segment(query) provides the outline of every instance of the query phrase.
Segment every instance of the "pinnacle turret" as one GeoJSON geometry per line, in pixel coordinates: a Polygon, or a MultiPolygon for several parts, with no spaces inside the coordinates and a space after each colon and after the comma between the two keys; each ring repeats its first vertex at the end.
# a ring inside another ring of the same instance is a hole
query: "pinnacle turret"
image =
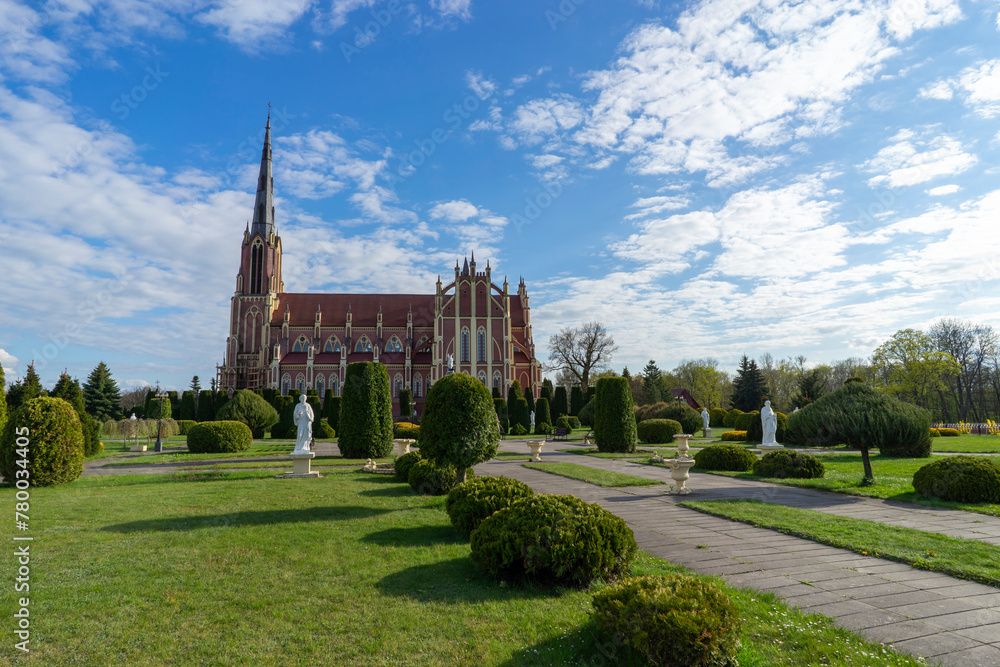
{"type": "Polygon", "coordinates": [[[272,161],[270,135],[270,112],[268,114],[256,193],[251,231],[252,234],[261,233],[267,240],[274,231],[274,219],[273,186],[272,161]]]}

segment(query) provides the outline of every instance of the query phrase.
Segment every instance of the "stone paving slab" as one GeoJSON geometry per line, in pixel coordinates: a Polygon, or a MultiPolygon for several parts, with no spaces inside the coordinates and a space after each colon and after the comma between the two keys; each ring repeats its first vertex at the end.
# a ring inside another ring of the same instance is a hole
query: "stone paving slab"
{"type": "MultiPolygon", "coordinates": [[[[992,627],[1000,622],[996,588],[906,566],[744,524],[734,533],[734,522],[677,506],[678,497],[665,495],[663,488],[635,487],[606,489],[510,463],[495,461],[476,467],[481,474],[504,475],[521,480],[540,492],[571,494],[599,504],[622,517],[634,529],[639,546],[653,554],[697,572],[719,576],[732,586],[758,590],[769,590],[808,613],[817,613],[832,617],[837,625],[936,663],[950,666],[985,665],[999,666],[1000,662],[990,663],[994,650],[1000,650],[1000,635],[993,635],[992,627]]],[[[611,460],[569,455],[582,465],[649,477],[667,472],[647,466],[600,465],[611,460]]],[[[691,480],[700,500],[703,496],[699,484],[711,475],[703,475],[691,480]]]]}

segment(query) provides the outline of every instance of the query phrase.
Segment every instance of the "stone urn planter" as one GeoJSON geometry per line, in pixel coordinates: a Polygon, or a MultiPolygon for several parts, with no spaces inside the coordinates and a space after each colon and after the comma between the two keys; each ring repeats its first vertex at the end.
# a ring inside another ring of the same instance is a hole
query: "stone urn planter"
{"type": "Polygon", "coordinates": [[[689,478],[689,471],[695,462],[693,458],[687,457],[685,458],[668,459],[664,462],[671,468],[671,477],[676,483],[674,487],[667,492],[671,495],[687,495],[693,492],[686,487],[686,483],[689,478]]]}
{"type": "Polygon", "coordinates": [[[689,458],[689,447],[688,440],[694,436],[687,434],[678,434],[674,436],[678,444],[677,453],[679,458],[689,458]]]}
{"type": "Polygon", "coordinates": [[[397,448],[397,453],[401,456],[405,454],[410,452],[410,446],[416,441],[412,439],[394,439],[393,441],[397,448]]]}
{"type": "Polygon", "coordinates": [[[540,452],[545,443],[544,439],[540,440],[528,440],[527,444],[531,451],[533,461],[541,461],[540,452]]]}

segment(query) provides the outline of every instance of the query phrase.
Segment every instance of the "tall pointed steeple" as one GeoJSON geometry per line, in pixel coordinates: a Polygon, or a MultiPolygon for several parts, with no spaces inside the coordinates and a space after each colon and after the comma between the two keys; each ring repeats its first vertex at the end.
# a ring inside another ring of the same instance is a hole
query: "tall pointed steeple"
{"type": "Polygon", "coordinates": [[[260,232],[266,240],[274,231],[273,179],[270,134],[270,110],[268,114],[264,140],[251,231],[251,235],[260,232]]]}

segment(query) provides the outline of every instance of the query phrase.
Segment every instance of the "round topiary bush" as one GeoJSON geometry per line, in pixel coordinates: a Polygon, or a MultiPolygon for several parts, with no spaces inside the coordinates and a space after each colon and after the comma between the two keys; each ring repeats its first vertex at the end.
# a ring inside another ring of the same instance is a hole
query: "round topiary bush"
{"type": "Polygon", "coordinates": [[[72,405],[61,398],[37,397],[28,401],[10,414],[0,439],[0,471],[5,481],[12,484],[19,479],[27,479],[31,486],[50,486],[72,482],[82,475],[84,455],[84,436],[80,419],[72,405]],[[16,477],[17,471],[23,470],[17,463],[22,457],[18,451],[27,449],[27,477],[16,477]]]}
{"type": "Polygon", "coordinates": [[[598,450],[602,452],[635,452],[637,435],[631,392],[626,377],[605,377],[598,380],[595,400],[594,432],[598,450]]]}
{"type": "Polygon", "coordinates": [[[352,459],[385,458],[392,450],[392,400],[388,372],[383,364],[375,362],[355,362],[348,364],[341,399],[337,431],[339,435],[338,445],[342,456],[352,459]]]}
{"type": "Polygon", "coordinates": [[[822,463],[814,456],[787,449],[774,451],[767,454],[753,464],[753,474],[760,477],[777,478],[797,478],[801,479],[822,478],[825,472],[822,463]]]}
{"type": "Polygon", "coordinates": [[[686,404],[672,401],[670,402],[660,402],[640,408],[637,420],[644,421],[655,419],[669,419],[679,422],[682,429],[681,433],[694,434],[702,429],[703,423],[700,413],[686,404]]]}
{"type": "Polygon", "coordinates": [[[318,440],[321,439],[330,439],[336,436],[334,429],[324,420],[318,419],[313,422],[313,437],[318,440]]]}
{"type": "Polygon", "coordinates": [[[492,396],[484,384],[470,375],[463,373],[452,373],[434,383],[426,398],[420,428],[420,445],[423,456],[441,465],[450,465],[456,468],[459,482],[464,482],[467,468],[492,459],[498,451],[500,436],[497,418],[492,396]]]}
{"type": "MultiPolygon", "coordinates": [[[[408,475],[408,481],[412,489],[421,495],[431,495],[436,496],[446,494],[458,484],[456,467],[449,465],[443,466],[422,458],[411,466],[408,475]]],[[[467,479],[475,478],[474,472],[470,467],[467,471],[467,479]]]]}
{"type": "Polygon", "coordinates": [[[594,419],[596,411],[596,404],[594,400],[590,400],[580,412],[578,416],[580,423],[591,428],[594,426],[594,419]]]}
{"type": "Polygon", "coordinates": [[[414,450],[400,456],[396,459],[394,464],[395,476],[396,481],[407,483],[409,479],[409,473],[413,466],[423,458],[419,450],[414,450]]]}
{"type": "Polygon", "coordinates": [[[560,416],[556,421],[555,428],[566,428],[569,433],[573,428],[570,416],[560,416]]]}
{"type": "Polygon", "coordinates": [[[723,422],[724,427],[731,428],[735,428],[736,424],[736,420],[740,414],[744,414],[743,411],[737,408],[732,408],[734,409],[729,410],[726,416],[724,417],[723,422]]]}
{"type": "Polygon", "coordinates": [[[614,579],[628,572],[637,548],[632,531],[623,520],[595,504],[588,504],[573,496],[535,495],[518,501],[486,518],[471,535],[471,558],[476,568],[489,576],[503,580],[528,580],[547,585],[588,586],[595,578],[614,579]]]}
{"type": "Polygon", "coordinates": [[[916,491],[922,495],[950,501],[972,503],[1000,503],[1000,465],[987,457],[971,456],[945,456],[918,469],[913,478],[913,484],[916,491]]]}
{"type": "Polygon", "coordinates": [[[742,446],[730,444],[719,444],[706,447],[697,452],[694,456],[696,466],[705,470],[722,471],[737,471],[742,472],[751,470],[758,459],[754,453],[742,446]]]}
{"type": "Polygon", "coordinates": [[[276,410],[260,395],[250,390],[237,390],[231,399],[216,412],[216,421],[240,421],[248,426],[254,438],[263,438],[266,431],[279,422],[279,416],[276,410]]]}
{"type": "Polygon", "coordinates": [[[758,431],[761,428],[759,411],[753,411],[748,413],[742,413],[737,416],[735,420],[735,430],[746,431],[748,438],[751,436],[751,429],[755,424],[758,431]]]}
{"type": "Polygon", "coordinates": [[[720,408],[715,408],[710,410],[710,427],[715,428],[721,428],[725,426],[724,421],[728,414],[727,410],[720,408]]]}
{"type": "Polygon", "coordinates": [[[179,431],[179,435],[187,435],[191,427],[197,424],[198,422],[191,420],[177,420],[179,431]]]}
{"type": "Polygon", "coordinates": [[[571,427],[575,429],[581,428],[581,422],[578,416],[570,416],[568,417],[571,427]]]}
{"type": "Polygon", "coordinates": [[[742,442],[747,440],[747,431],[728,431],[723,433],[719,438],[723,441],[738,441],[742,442]]]}
{"type": "Polygon", "coordinates": [[[663,444],[671,442],[676,434],[681,433],[682,426],[678,421],[670,419],[649,419],[641,422],[637,424],[637,433],[639,440],[646,444],[663,444]]]}
{"type": "Polygon", "coordinates": [[[238,421],[216,421],[200,423],[190,429],[187,435],[187,445],[190,452],[195,453],[211,453],[240,452],[248,450],[252,444],[253,438],[251,430],[245,423],[238,421]]]}
{"type": "Polygon", "coordinates": [[[488,476],[468,481],[453,488],[448,494],[445,504],[445,508],[456,531],[467,538],[487,518],[497,511],[510,506],[518,500],[534,495],[532,489],[522,482],[502,476],[498,477],[488,476]]]}
{"type": "Polygon", "coordinates": [[[713,583],[688,575],[630,577],[593,595],[594,621],[604,630],[622,638],[632,648],[646,656],[652,664],[670,667],[686,667],[694,665],[732,665],[739,646],[740,617],[737,609],[727,594],[713,583]]]}

